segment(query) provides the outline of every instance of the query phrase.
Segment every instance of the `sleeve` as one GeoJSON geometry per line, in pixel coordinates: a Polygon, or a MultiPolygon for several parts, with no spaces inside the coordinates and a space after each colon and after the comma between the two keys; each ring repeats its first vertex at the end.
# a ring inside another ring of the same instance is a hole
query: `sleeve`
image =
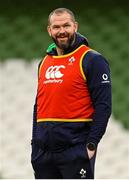
{"type": "MultiPolygon", "coordinates": [[[[37,120],[36,122],[37,118],[37,98],[36,96],[35,101],[33,108],[33,118],[32,131],[32,142],[33,144],[33,140],[36,138],[36,134],[37,120]]],[[[38,77],[39,75],[39,69],[42,62],[41,60],[38,66],[38,77]]]]}
{"type": "Polygon", "coordinates": [[[36,136],[36,132],[37,122],[36,123],[37,117],[37,99],[36,97],[35,103],[33,109],[33,121],[32,134],[32,142],[34,140],[36,136]]]}
{"type": "Polygon", "coordinates": [[[97,145],[101,139],[104,134],[105,133],[109,118],[111,114],[112,99],[111,94],[111,84],[110,69],[109,65],[107,61],[103,56],[98,53],[94,52],[89,52],[89,54],[84,57],[83,62],[83,69],[86,76],[88,88],[89,88],[89,92],[92,100],[95,111],[93,117],[93,122],[87,141],[87,143],[93,142],[97,147],[97,145]]]}

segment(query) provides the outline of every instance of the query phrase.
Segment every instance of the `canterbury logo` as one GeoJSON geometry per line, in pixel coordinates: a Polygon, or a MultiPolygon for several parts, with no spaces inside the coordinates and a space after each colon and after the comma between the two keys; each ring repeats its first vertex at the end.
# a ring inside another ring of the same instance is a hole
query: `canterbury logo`
{"type": "Polygon", "coordinates": [[[63,65],[59,65],[61,66],[50,66],[47,70],[45,75],[46,79],[48,79],[53,78],[51,79],[59,78],[63,77],[64,73],[63,75],[60,70],[61,70],[62,67],[64,70],[65,66],[63,65]]]}

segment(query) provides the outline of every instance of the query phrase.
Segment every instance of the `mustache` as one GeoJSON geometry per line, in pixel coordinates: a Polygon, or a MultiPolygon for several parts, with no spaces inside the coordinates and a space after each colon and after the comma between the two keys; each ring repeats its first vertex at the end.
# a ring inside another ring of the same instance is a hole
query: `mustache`
{"type": "Polygon", "coordinates": [[[57,34],[56,38],[67,37],[68,37],[68,33],[61,33],[57,34]]]}

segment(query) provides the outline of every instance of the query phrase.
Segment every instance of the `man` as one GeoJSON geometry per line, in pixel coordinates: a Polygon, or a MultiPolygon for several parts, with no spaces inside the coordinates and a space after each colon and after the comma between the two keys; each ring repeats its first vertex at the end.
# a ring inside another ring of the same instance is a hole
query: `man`
{"type": "Polygon", "coordinates": [[[32,146],[32,164],[36,179],[78,179],[83,178],[90,179],[94,179],[94,170],[95,158],[98,144],[105,132],[111,112],[111,85],[109,65],[105,58],[99,53],[95,51],[88,46],[88,42],[86,38],[77,32],[78,28],[78,24],[75,20],[74,14],[69,9],[63,8],[58,8],[51,12],[48,19],[48,25],[47,29],[49,34],[55,43],[50,45],[47,51],[47,54],[39,65],[38,76],[38,86],[35,106],[34,107],[33,129],[32,146]]]}

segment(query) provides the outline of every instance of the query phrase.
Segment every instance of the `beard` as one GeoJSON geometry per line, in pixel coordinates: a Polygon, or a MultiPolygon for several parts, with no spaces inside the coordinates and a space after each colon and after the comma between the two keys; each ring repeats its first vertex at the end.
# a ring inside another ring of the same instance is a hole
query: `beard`
{"type": "Polygon", "coordinates": [[[59,48],[63,50],[67,50],[68,49],[73,45],[75,38],[75,34],[73,34],[70,36],[69,34],[63,33],[65,34],[60,34],[55,37],[56,38],[52,37],[52,38],[54,42],[57,46],[59,48]],[[63,37],[67,38],[67,40],[62,41],[64,40],[58,40],[58,38],[62,38],[63,37]]]}

